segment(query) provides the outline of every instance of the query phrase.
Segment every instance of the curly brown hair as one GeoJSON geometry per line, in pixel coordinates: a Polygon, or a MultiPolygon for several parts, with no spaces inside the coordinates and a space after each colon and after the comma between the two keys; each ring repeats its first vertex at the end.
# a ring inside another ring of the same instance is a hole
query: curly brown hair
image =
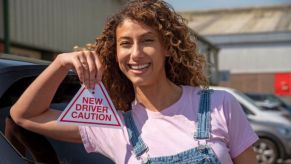
{"type": "Polygon", "coordinates": [[[163,44],[170,54],[170,56],[166,58],[165,67],[167,78],[169,79],[177,85],[187,85],[208,87],[208,81],[204,74],[203,67],[204,69],[205,61],[203,55],[199,54],[197,50],[197,44],[191,40],[189,30],[183,18],[175,12],[173,8],[167,3],[161,0],[136,0],[134,1],[129,1],[125,7],[108,19],[101,36],[96,38],[96,43],[93,47],[98,55],[104,68],[103,77],[102,76],[103,82],[109,93],[115,106],[119,110],[126,111],[130,109],[129,106],[134,99],[135,95],[132,83],[130,81],[120,70],[116,58],[116,28],[126,19],[134,20],[149,26],[156,30],[161,36],[163,44]]]}

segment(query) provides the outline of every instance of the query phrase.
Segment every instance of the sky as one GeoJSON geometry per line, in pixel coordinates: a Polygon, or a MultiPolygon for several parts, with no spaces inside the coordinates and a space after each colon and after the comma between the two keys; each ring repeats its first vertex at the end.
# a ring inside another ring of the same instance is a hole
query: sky
{"type": "Polygon", "coordinates": [[[290,4],[291,6],[291,0],[164,0],[173,6],[176,11],[182,11],[199,10],[214,9],[229,8],[233,8],[261,6],[268,6],[275,5],[290,4]]]}

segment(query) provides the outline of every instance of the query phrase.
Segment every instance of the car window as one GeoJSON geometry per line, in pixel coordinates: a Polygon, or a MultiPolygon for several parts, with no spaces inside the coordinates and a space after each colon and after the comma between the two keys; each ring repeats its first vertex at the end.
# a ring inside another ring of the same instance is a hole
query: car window
{"type": "Polygon", "coordinates": [[[247,107],[240,103],[241,106],[243,110],[246,115],[254,115],[254,113],[250,111],[247,107]]]}
{"type": "MultiPolygon", "coordinates": [[[[67,103],[71,100],[74,95],[78,90],[80,88],[80,84],[76,76],[72,75],[66,77],[59,87],[52,101],[52,103],[67,103]]],[[[20,96],[36,77],[27,77],[29,78],[24,78],[19,80],[12,85],[4,94],[0,99],[0,107],[4,107],[11,106],[17,101],[20,96]]]]}
{"type": "Polygon", "coordinates": [[[279,97],[273,94],[263,94],[255,93],[257,94],[251,93],[247,93],[246,95],[255,101],[261,103],[261,104],[263,103],[276,104],[277,106],[281,106],[285,108],[288,108],[288,103],[287,103],[279,97]]]}
{"type": "Polygon", "coordinates": [[[248,101],[250,103],[255,106],[257,106],[254,101],[243,93],[241,91],[235,90],[234,92],[240,96],[244,99],[248,101]]]}
{"type": "Polygon", "coordinates": [[[275,95],[271,94],[262,94],[256,93],[258,94],[247,93],[246,95],[256,102],[257,105],[261,107],[265,110],[285,110],[289,108],[289,107],[286,102],[285,102],[281,99],[275,95]]]}
{"type": "MultiPolygon", "coordinates": [[[[0,100],[1,104],[0,111],[0,125],[1,131],[5,134],[5,138],[12,143],[14,147],[21,156],[24,156],[31,160],[35,160],[39,162],[46,163],[58,163],[58,159],[57,154],[47,138],[41,135],[34,133],[23,128],[15,124],[9,115],[9,111],[11,106],[15,103],[20,96],[36,77],[28,77],[19,80],[12,85],[5,93],[0,100]]],[[[80,85],[77,79],[74,75],[66,77],[58,89],[52,101],[53,105],[54,104],[62,103],[64,108],[77,91],[79,89],[80,85]]]]}
{"type": "Polygon", "coordinates": [[[18,98],[24,91],[35,78],[36,77],[28,77],[19,80],[13,84],[12,85],[3,95],[0,99],[0,107],[5,107],[10,106],[15,103],[18,98]]]}
{"type": "Polygon", "coordinates": [[[81,86],[79,80],[78,82],[78,78],[75,76],[68,76],[61,84],[58,89],[52,101],[52,103],[68,103],[73,97],[77,92],[81,86]]]}

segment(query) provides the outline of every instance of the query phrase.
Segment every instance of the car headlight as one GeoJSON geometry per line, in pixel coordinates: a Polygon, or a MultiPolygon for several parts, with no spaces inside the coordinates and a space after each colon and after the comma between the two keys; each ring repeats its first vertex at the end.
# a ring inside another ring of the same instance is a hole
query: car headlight
{"type": "Polygon", "coordinates": [[[282,115],[283,117],[290,121],[291,124],[291,116],[289,112],[285,111],[282,113],[282,115]]]}
{"type": "Polygon", "coordinates": [[[282,127],[277,127],[277,131],[282,135],[287,138],[291,140],[291,129],[290,128],[282,127]]]}

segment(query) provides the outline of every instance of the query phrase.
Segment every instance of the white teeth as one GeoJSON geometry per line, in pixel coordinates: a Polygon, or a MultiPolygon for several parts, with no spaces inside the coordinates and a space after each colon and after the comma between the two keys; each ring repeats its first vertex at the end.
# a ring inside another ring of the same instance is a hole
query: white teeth
{"type": "Polygon", "coordinates": [[[131,69],[138,70],[140,70],[148,67],[150,65],[148,64],[144,64],[140,65],[129,65],[131,69]]]}

